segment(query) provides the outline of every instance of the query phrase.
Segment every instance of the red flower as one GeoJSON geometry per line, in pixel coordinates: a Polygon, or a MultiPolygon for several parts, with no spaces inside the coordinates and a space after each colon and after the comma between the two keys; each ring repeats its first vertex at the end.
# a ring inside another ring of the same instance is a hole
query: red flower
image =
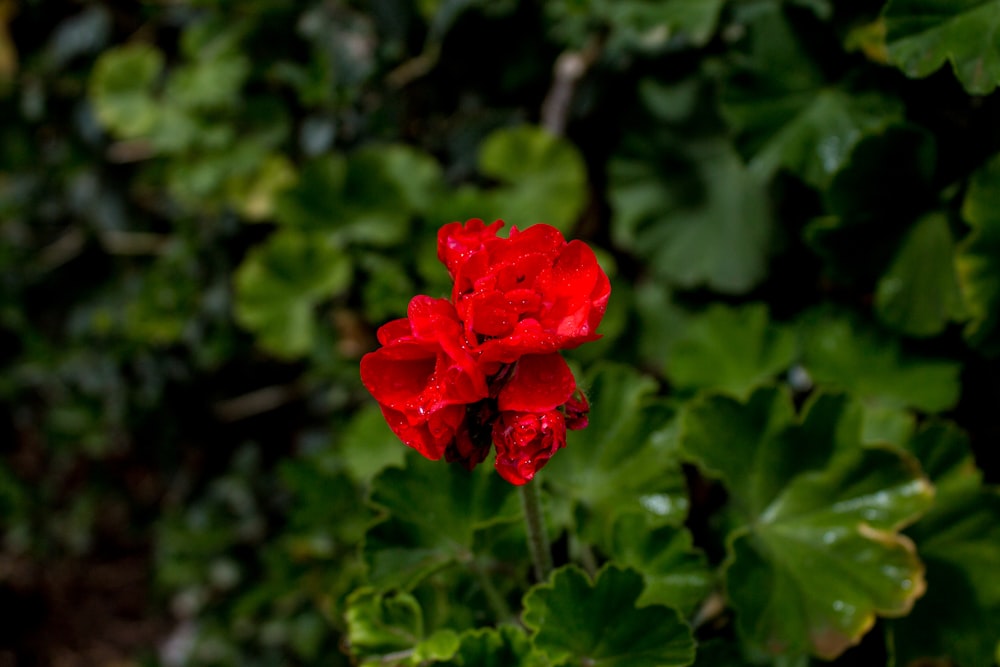
{"type": "Polygon", "coordinates": [[[454,222],[443,226],[438,233],[438,258],[447,268],[453,280],[458,268],[474,253],[480,251],[489,240],[497,240],[497,233],[504,224],[500,219],[487,226],[481,219],[472,219],[466,223],[454,222]]]}
{"type": "Polygon", "coordinates": [[[566,424],[564,413],[559,410],[577,391],[575,380],[567,364],[557,352],[544,355],[526,355],[517,362],[511,375],[497,395],[497,407],[501,411],[493,429],[493,439],[497,449],[496,470],[512,484],[523,484],[532,479],[537,471],[543,467],[557,450],[565,446],[566,424]]]}
{"type": "Polygon", "coordinates": [[[595,333],[607,306],[611,286],[592,251],[580,241],[567,242],[554,227],[540,224],[521,232],[514,228],[509,238],[496,237],[503,221],[486,224],[477,219],[443,226],[438,235],[438,255],[455,282],[451,301],[418,295],[410,302],[406,318],[387,323],[377,331],[381,348],[362,357],[361,379],[377,401],[390,427],[402,441],[433,461],[443,457],[471,469],[486,458],[492,445],[496,445],[496,469],[513,484],[526,484],[566,442],[566,430],[586,427],[589,405],[577,387],[572,372],[558,352],[600,337],[595,333]]]}
{"type": "Polygon", "coordinates": [[[360,377],[380,406],[391,428],[404,442],[432,460],[440,459],[459,431],[465,416],[466,406],[487,397],[486,376],[467,345],[463,327],[449,301],[418,295],[410,301],[407,318],[390,322],[379,329],[378,338],[383,347],[362,357],[360,377]]]}
{"type": "Polygon", "coordinates": [[[449,225],[439,233],[439,256],[446,258],[455,281],[453,300],[470,338],[482,343],[483,360],[510,363],[525,355],[568,349],[599,338],[596,330],[605,312],[610,291],[610,283],[591,249],[580,241],[566,242],[559,230],[540,223],[521,232],[514,227],[508,240],[489,236],[500,228],[496,222],[486,228],[480,220],[469,220],[464,227],[449,225]]]}
{"type": "Polygon", "coordinates": [[[521,485],[531,480],[540,468],[544,466],[557,450],[565,446],[566,429],[563,414],[555,409],[540,414],[531,412],[502,412],[495,423],[493,431],[493,437],[497,452],[495,463],[497,472],[512,484],[521,485]]]}

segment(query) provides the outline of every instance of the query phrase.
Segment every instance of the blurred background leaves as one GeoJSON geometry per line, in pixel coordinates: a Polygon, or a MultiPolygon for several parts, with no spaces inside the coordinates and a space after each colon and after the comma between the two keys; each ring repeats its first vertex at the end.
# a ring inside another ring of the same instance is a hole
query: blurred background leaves
{"type": "Polygon", "coordinates": [[[22,612],[0,632],[0,664],[269,665],[426,664],[462,665],[647,664],[917,664],[926,659],[987,666],[996,662],[1000,619],[996,547],[1000,373],[1000,148],[997,1],[827,0],[424,0],[72,2],[0,0],[0,602],[22,612]],[[512,492],[486,465],[472,474],[406,453],[360,385],[357,365],[382,323],[401,316],[414,294],[448,297],[451,281],[435,257],[439,226],[473,217],[523,226],[544,221],[593,246],[615,286],[601,340],[566,353],[592,404],[591,425],[573,435],[540,478],[559,571],[547,584],[534,581],[512,492]]]}

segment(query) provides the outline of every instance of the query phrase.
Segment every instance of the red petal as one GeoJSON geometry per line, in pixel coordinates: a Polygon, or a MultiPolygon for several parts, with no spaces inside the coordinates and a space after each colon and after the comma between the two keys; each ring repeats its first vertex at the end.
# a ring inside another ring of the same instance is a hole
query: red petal
{"type": "Polygon", "coordinates": [[[497,452],[495,466],[499,474],[510,483],[521,486],[532,479],[535,475],[565,443],[566,430],[563,415],[555,410],[540,414],[517,412],[502,412],[494,427],[493,436],[497,452]]]}
{"type": "Polygon", "coordinates": [[[416,345],[410,344],[398,344],[391,347],[382,348],[366,355],[362,358],[360,366],[362,382],[379,404],[400,408],[420,402],[421,397],[434,373],[436,365],[436,355],[416,345]]]}
{"type": "Polygon", "coordinates": [[[387,323],[380,327],[377,333],[378,341],[384,346],[389,345],[399,339],[412,336],[412,332],[408,318],[401,318],[387,323]]]}
{"type": "Polygon", "coordinates": [[[438,233],[438,258],[446,267],[453,278],[459,269],[467,260],[470,256],[481,250],[488,241],[495,238],[498,231],[505,223],[501,220],[495,221],[489,225],[485,225],[481,219],[470,219],[466,223],[454,222],[443,226],[438,233]]]}
{"type": "Polygon", "coordinates": [[[571,371],[563,358],[557,353],[541,355],[525,355],[518,361],[513,374],[500,391],[498,397],[498,409],[502,411],[519,411],[540,413],[552,410],[565,403],[572,395],[576,388],[576,383],[571,371]]]}
{"type": "Polygon", "coordinates": [[[446,407],[423,419],[385,406],[380,406],[388,425],[404,444],[411,447],[430,460],[439,460],[462,426],[465,413],[464,406],[455,405],[446,407]]]}

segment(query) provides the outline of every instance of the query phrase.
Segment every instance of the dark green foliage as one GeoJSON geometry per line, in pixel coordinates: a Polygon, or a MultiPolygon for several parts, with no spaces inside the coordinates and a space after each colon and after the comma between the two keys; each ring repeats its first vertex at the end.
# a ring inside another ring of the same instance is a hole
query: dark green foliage
{"type": "Polygon", "coordinates": [[[872,664],[908,667],[928,661],[990,667],[1000,653],[1000,461],[997,457],[1000,362],[1000,8],[999,0],[503,0],[186,1],[133,3],[0,0],[0,602],[25,614],[0,633],[0,656],[26,664],[135,664],[171,666],[428,665],[493,667],[872,664]],[[600,340],[566,353],[591,404],[590,425],[575,433],[537,479],[557,569],[543,582],[533,575],[517,493],[485,463],[473,472],[405,450],[361,385],[357,365],[383,323],[402,316],[414,294],[448,297],[452,284],[435,254],[439,226],[473,216],[523,227],[543,221],[591,244],[614,285],[600,340]],[[90,569],[132,558],[143,577],[100,584],[90,569]],[[148,619],[146,635],[116,622],[124,616],[148,619]]]}

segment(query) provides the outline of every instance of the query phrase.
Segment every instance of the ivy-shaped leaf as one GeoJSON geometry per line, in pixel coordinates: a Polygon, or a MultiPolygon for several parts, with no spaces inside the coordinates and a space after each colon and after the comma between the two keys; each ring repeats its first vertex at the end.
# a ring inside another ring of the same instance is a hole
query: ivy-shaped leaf
{"type": "Polygon", "coordinates": [[[726,589],[736,611],[739,630],[752,649],[776,655],[794,656],[809,653],[830,660],[858,641],[871,628],[876,616],[904,616],[924,590],[923,567],[910,540],[896,532],[928,509],[934,491],[913,460],[894,450],[863,446],[859,412],[842,396],[818,395],[797,418],[789,395],[770,387],[756,392],[744,403],[718,396],[694,402],[683,416],[682,445],[684,453],[710,475],[722,479],[739,522],[727,538],[728,556],[725,567],[726,589]]]}
{"type": "MultiPolygon", "coordinates": [[[[400,243],[406,238],[410,218],[414,212],[410,205],[422,206],[421,198],[399,182],[400,156],[393,148],[376,146],[359,150],[348,157],[337,155],[323,157],[306,164],[296,185],[282,193],[276,200],[275,215],[278,222],[284,225],[309,230],[322,230],[343,245],[354,243],[384,246],[400,243]]],[[[426,179],[427,171],[417,168],[418,178],[426,179]]]]}
{"type": "Polygon", "coordinates": [[[800,322],[802,354],[802,365],[814,381],[826,387],[844,389],[868,401],[895,408],[908,407],[931,413],[943,411],[955,405],[961,389],[959,378],[961,364],[951,360],[922,358],[904,353],[898,340],[853,318],[818,310],[807,313],[800,322]]]}
{"type": "Polygon", "coordinates": [[[764,11],[754,9],[748,24],[749,54],[736,67],[727,79],[721,107],[724,116],[737,133],[740,147],[752,172],[767,180],[780,169],[785,169],[817,188],[824,188],[846,161],[854,145],[864,136],[902,118],[902,105],[882,92],[854,92],[842,86],[832,85],[806,53],[778,3],[773,3],[764,11]]]}
{"type": "Polygon", "coordinates": [[[544,222],[568,233],[583,211],[587,197],[587,180],[585,164],[579,150],[565,139],[556,136],[539,127],[523,126],[496,130],[485,139],[479,151],[479,169],[482,174],[497,179],[502,185],[489,193],[494,206],[475,217],[503,218],[509,225],[522,229],[532,224],[544,222]]]}
{"type": "Polygon", "coordinates": [[[313,309],[321,301],[340,293],[348,287],[353,272],[350,259],[333,239],[322,235],[305,234],[293,229],[276,232],[263,244],[254,248],[236,271],[234,278],[236,293],[235,314],[239,323],[254,333],[261,345],[276,355],[291,358],[305,354],[312,346],[316,325],[313,309]]]}
{"type": "Polygon", "coordinates": [[[905,532],[914,541],[927,568],[927,594],[918,601],[910,614],[890,624],[898,664],[910,665],[923,660],[939,660],[970,667],[988,667],[993,664],[994,641],[1000,634],[1000,581],[995,574],[1000,558],[1000,488],[984,486],[971,454],[967,437],[957,427],[944,423],[934,423],[923,429],[908,445],[920,460],[937,488],[934,508],[905,532]]]}
{"type": "Polygon", "coordinates": [[[459,466],[430,461],[413,452],[407,452],[405,469],[387,468],[373,480],[371,502],[387,512],[387,517],[368,531],[364,545],[364,556],[369,568],[369,581],[378,587],[411,589],[430,573],[457,562],[468,563],[474,558],[473,545],[477,531],[498,523],[513,521],[520,517],[520,508],[512,487],[486,465],[469,472],[459,466]]]}
{"type": "Polygon", "coordinates": [[[617,243],[642,257],[653,272],[672,285],[687,289],[704,286],[723,293],[738,294],[746,292],[764,278],[771,249],[774,222],[768,197],[760,180],[749,172],[733,148],[725,141],[715,140],[686,144],[684,159],[678,159],[675,147],[649,147],[649,137],[634,137],[625,152],[611,161],[609,168],[609,196],[613,210],[612,233],[617,243]]]}
{"type": "Polygon", "coordinates": [[[431,660],[446,660],[452,657],[458,649],[459,641],[457,634],[450,630],[442,630],[425,637],[423,612],[417,600],[410,594],[403,592],[389,594],[379,593],[369,588],[362,588],[351,594],[345,616],[347,624],[347,647],[353,655],[361,660],[360,665],[419,665],[431,660]]]}
{"type": "Polygon", "coordinates": [[[554,664],[579,666],[596,665],[611,667],[664,667],[690,665],[694,659],[694,644],[690,629],[675,610],[657,605],[635,608],[643,589],[643,579],[636,571],[610,566],[603,567],[592,582],[579,568],[568,566],[556,571],[547,583],[537,585],[528,592],[524,599],[523,623],[532,633],[532,644],[554,664]]]}
{"type": "Polygon", "coordinates": [[[922,337],[935,335],[943,331],[949,321],[961,319],[965,312],[956,272],[955,242],[944,213],[932,213],[919,220],[907,234],[894,260],[878,283],[875,298],[875,310],[881,320],[890,327],[908,335],[922,337]]]}
{"type": "Polygon", "coordinates": [[[797,353],[797,341],[794,328],[770,323],[766,304],[753,304],[737,309],[715,304],[701,314],[690,319],[680,338],[670,346],[666,372],[671,382],[681,388],[706,389],[718,390],[739,397],[745,397],[759,385],[769,381],[792,365],[797,353]]]}
{"type": "Polygon", "coordinates": [[[1000,212],[1000,156],[996,156],[973,175],[963,204],[962,215],[972,228],[971,234],[962,242],[957,260],[959,280],[970,317],[964,333],[969,343],[987,353],[995,355],[1000,351],[1000,212]]]}
{"type": "Polygon", "coordinates": [[[614,524],[610,541],[606,550],[612,561],[623,566],[633,568],[642,574],[645,584],[644,590],[638,601],[638,605],[660,604],[678,609],[688,617],[712,589],[713,577],[704,554],[693,547],[691,534],[683,527],[669,526],[651,527],[645,516],[633,513],[622,515],[614,524]]]}
{"type": "Polygon", "coordinates": [[[543,479],[554,488],[553,498],[585,508],[588,512],[586,524],[579,529],[593,541],[601,541],[620,512],[641,512],[654,524],[679,524],[687,516],[688,502],[685,482],[676,454],[672,430],[674,410],[655,398],[656,382],[625,366],[602,364],[581,383],[587,390],[591,406],[588,428],[570,433],[567,446],[546,466],[543,479]]]}
{"type": "Polygon", "coordinates": [[[937,71],[946,61],[950,63],[958,79],[971,95],[985,95],[991,93],[1000,82],[1000,0],[890,0],[882,12],[886,28],[886,39],[890,60],[909,77],[925,77],[937,71]]]}
{"type": "Polygon", "coordinates": [[[125,139],[142,136],[151,130],[157,121],[158,107],[152,92],[164,65],[162,53],[153,47],[141,44],[133,44],[106,50],[95,63],[89,84],[89,99],[93,102],[98,120],[113,133],[125,139]]]}

